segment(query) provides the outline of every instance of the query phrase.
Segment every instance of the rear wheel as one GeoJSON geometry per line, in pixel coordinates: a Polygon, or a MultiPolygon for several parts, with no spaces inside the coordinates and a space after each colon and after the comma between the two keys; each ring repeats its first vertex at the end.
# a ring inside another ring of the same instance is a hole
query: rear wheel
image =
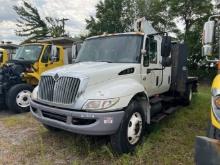
{"type": "Polygon", "coordinates": [[[120,154],[134,151],[135,147],[141,142],[145,128],[145,122],[144,113],[141,107],[138,103],[137,101],[132,101],[126,109],[125,111],[125,115],[118,130],[115,134],[111,136],[111,145],[114,151],[115,151],[120,154]]]}
{"type": "Polygon", "coordinates": [[[193,94],[191,85],[187,85],[187,88],[184,94],[183,99],[183,105],[186,106],[190,105],[190,104],[192,100],[192,96],[193,94]]]}
{"type": "Polygon", "coordinates": [[[31,85],[25,84],[18,84],[14,86],[8,91],[6,102],[6,103],[9,109],[17,113],[27,112],[29,111],[30,101],[31,91],[32,93],[33,87],[31,85]]]}

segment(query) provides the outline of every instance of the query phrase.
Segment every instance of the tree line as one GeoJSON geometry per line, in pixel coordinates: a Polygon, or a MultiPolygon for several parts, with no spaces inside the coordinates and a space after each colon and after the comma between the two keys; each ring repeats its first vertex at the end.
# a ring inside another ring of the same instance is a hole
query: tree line
{"type": "MultiPolygon", "coordinates": [[[[189,62],[190,67],[194,68],[198,67],[198,64],[202,63],[201,49],[202,45],[201,36],[204,22],[207,21],[208,17],[214,12],[214,8],[210,0],[138,0],[100,0],[96,7],[96,15],[86,19],[86,28],[89,34],[82,34],[81,37],[86,37],[101,34],[105,32],[109,33],[122,32],[128,32],[133,30],[133,24],[135,19],[144,17],[152,23],[153,27],[159,31],[168,31],[175,35],[177,40],[187,43],[190,51],[189,62]]],[[[25,36],[36,39],[41,38],[46,36],[57,37],[61,36],[66,33],[59,21],[59,19],[50,17],[41,18],[37,8],[24,0],[22,6],[14,6],[14,9],[19,16],[17,27],[16,34],[20,36],[25,36]]]]}

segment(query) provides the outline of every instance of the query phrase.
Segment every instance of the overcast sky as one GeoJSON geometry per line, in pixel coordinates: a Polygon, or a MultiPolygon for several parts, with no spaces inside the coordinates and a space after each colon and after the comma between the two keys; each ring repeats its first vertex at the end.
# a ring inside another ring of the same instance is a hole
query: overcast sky
{"type": "MultiPolygon", "coordinates": [[[[92,15],[95,16],[95,6],[98,2],[100,0],[27,0],[30,2],[35,6],[38,8],[39,12],[42,17],[48,16],[58,18],[66,18],[70,19],[66,24],[66,30],[73,36],[81,33],[84,32],[85,28],[85,19],[90,17],[88,16],[92,15]]],[[[19,43],[22,39],[23,38],[15,36],[16,22],[17,16],[13,9],[13,6],[21,4],[22,0],[0,0],[0,5],[1,3],[0,10],[0,41],[14,41],[12,42],[19,43]]]]}

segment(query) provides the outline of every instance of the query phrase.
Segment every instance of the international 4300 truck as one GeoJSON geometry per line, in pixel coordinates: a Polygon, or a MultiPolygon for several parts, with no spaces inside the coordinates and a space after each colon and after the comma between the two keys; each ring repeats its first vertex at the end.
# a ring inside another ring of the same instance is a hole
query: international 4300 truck
{"type": "Polygon", "coordinates": [[[143,18],[136,21],[135,26],[135,32],[112,34],[106,34],[86,39],[79,53],[75,64],[57,68],[43,73],[40,79],[40,83],[33,91],[31,98],[31,111],[34,117],[44,124],[44,126],[50,130],[56,130],[61,129],[79,134],[94,135],[109,135],[112,147],[117,153],[126,153],[134,150],[136,145],[141,142],[145,128],[149,126],[152,122],[157,122],[168,115],[173,111],[172,106],[180,105],[189,105],[192,98],[192,92],[196,92],[197,88],[197,78],[192,77],[188,77],[187,62],[187,47],[183,44],[171,43],[171,38],[165,33],[158,33],[149,22],[143,18]]]}

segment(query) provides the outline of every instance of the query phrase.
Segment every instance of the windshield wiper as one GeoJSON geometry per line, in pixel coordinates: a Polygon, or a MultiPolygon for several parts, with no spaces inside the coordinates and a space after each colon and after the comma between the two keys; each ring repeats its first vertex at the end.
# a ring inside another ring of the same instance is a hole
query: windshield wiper
{"type": "Polygon", "coordinates": [[[110,63],[114,63],[111,61],[104,60],[102,61],[94,61],[97,62],[103,62],[110,63]]]}

